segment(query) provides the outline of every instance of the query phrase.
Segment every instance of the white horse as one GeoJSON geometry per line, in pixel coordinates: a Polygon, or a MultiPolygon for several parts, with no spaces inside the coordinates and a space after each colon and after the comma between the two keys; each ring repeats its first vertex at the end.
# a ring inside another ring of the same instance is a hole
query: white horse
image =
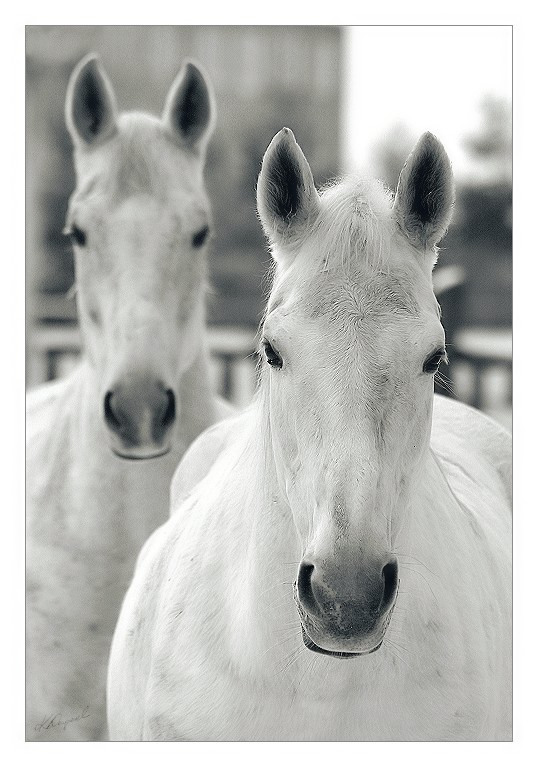
{"type": "Polygon", "coordinates": [[[104,737],[106,664],[115,622],[141,546],[151,532],[169,516],[169,482],[185,450],[205,428],[226,414],[226,406],[211,396],[205,340],[204,299],[206,275],[206,250],[211,231],[211,216],[203,179],[206,147],[214,122],[213,95],[201,69],[188,61],[171,87],[161,119],[138,113],[118,114],[111,85],[97,58],[91,55],[78,64],[71,78],[66,99],[66,120],[74,143],[77,186],[68,206],[67,229],[74,244],[79,315],[86,353],[78,369],[66,379],[42,387],[28,396],[27,447],[27,611],[27,737],[47,739],[92,739],[104,737]]]}
{"type": "Polygon", "coordinates": [[[147,541],[123,605],[112,646],[108,683],[108,721],[112,739],[199,740],[502,740],[511,738],[511,591],[510,438],[503,429],[474,409],[433,395],[434,376],[445,355],[444,337],[431,280],[437,244],[449,224],[454,192],[452,173],[444,148],[431,134],[423,135],[403,169],[395,199],[377,182],[340,181],[318,194],[307,162],[289,129],[282,129],[266,151],[258,186],[258,209],[277,266],[263,327],[261,351],[265,361],[259,392],[250,410],[201,436],[184,459],[218,453],[206,476],[187,495],[173,485],[174,515],[147,541]]]}

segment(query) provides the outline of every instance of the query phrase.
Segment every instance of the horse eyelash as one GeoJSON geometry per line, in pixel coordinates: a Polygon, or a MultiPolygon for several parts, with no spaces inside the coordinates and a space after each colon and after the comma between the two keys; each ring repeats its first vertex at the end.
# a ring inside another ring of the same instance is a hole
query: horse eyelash
{"type": "Polygon", "coordinates": [[[429,370],[428,367],[431,362],[437,358],[439,358],[437,364],[437,371],[441,362],[448,364],[448,359],[447,354],[445,348],[439,348],[426,359],[423,364],[423,372],[428,374],[432,374],[438,372],[435,370],[429,370]]]}
{"type": "Polygon", "coordinates": [[[192,236],[192,243],[193,247],[198,248],[203,246],[207,239],[210,233],[209,226],[206,226],[192,236]]]}
{"type": "Polygon", "coordinates": [[[262,350],[268,364],[272,367],[279,369],[281,369],[283,365],[283,361],[281,356],[279,352],[275,350],[271,343],[268,340],[264,339],[262,341],[262,350]]]}

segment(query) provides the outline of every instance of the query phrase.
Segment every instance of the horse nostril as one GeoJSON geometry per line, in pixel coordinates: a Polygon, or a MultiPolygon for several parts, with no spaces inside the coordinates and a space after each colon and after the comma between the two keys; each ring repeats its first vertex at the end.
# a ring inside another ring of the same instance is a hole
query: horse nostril
{"type": "Polygon", "coordinates": [[[382,575],[384,582],[384,590],[381,604],[382,608],[388,606],[393,600],[396,593],[398,582],[398,568],[397,561],[395,560],[386,564],[383,568],[382,575]]]}
{"type": "Polygon", "coordinates": [[[164,428],[168,427],[174,422],[176,414],[175,397],[174,393],[171,389],[167,389],[165,393],[167,398],[167,405],[162,417],[161,423],[164,428]]]}
{"type": "Polygon", "coordinates": [[[314,569],[314,565],[305,563],[300,564],[297,580],[297,590],[298,596],[304,607],[312,609],[317,604],[312,589],[312,576],[314,569]]]}
{"type": "Polygon", "coordinates": [[[104,413],[105,419],[110,428],[117,431],[121,428],[121,423],[114,412],[112,405],[113,391],[108,391],[104,398],[104,413]]]}

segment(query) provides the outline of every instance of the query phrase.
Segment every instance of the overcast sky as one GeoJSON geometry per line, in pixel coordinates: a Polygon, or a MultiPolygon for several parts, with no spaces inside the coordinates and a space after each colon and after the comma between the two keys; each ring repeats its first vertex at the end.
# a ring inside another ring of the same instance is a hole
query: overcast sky
{"type": "Polygon", "coordinates": [[[348,27],[345,32],[343,171],[371,171],[372,147],[397,122],[406,124],[415,138],[428,129],[437,135],[445,145],[457,176],[464,176],[468,162],[461,141],[480,126],[480,101],[486,93],[511,99],[512,51],[510,27],[478,26],[409,26],[389,27],[348,27]]]}

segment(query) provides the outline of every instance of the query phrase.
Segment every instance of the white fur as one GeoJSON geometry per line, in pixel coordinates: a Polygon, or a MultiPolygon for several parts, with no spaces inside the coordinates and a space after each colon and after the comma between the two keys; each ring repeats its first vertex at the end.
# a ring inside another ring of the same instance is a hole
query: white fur
{"type": "MultiPolygon", "coordinates": [[[[172,483],[173,515],[148,541],[140,557],[115,632],[108,675],[108,718],[113,740],[507,740],[511,738],[511,594],[510,439],[507,433],[476,410],[433,395],[433,376],[422,371],[423,361],[444,342],[430,275],[432,256],[413,246],[388,213],[366,199],[364,208],[377,222],[357,218],[358,232],[347,229],[348,251],[325,267],[326,255],[320,247],[334,221],[329,198],[322,194],[313,227],[305,232],[304,218],[282,230],[266,220],[278,269],[262,332],[284,359],[281,370],[264,366],[259,394],[249,411],[200,437],[200,449],[216,457],[210,470],[188,494],[172,483]],[[313,653],[305,648],[292,589],[300,561],[307,556],[334,563],[344,574],[373,558],[391,555],[399,560],[399,588],[393,613],[379,650],[347,660],[313,653]],[[388,246],[380,263],[354,244],[379,227],[388,246]]],[[[366,187],[343,186],[350,216],[366,187]]]]}
{"type": "Polygon", "coordinates": [[[74,222],[88,233],[87,246],[76,248],[77,297],[87,356],[69,378],[40,388],[28,395],[27,442],[27,637],[27,738],[32,739],[99,739],[105,735],[105,676],[110,642],[123,595],[130,581],[136,556],[147,537],[169,514],[169,482],[183,452],[202,430],[226,414],[226,405],[215,400],[209,387],[204,323],[205,252],[191,249],[192,234],[209,221],[209,209],[202,179],[203,157],[174,143],[166,134],[160,121],[147,115],[112,115],[115,128],[105,141],[90,149],[76,140],[77,187],[70,203],[68,227],[74,222]],[[147,461],[124,461],[112,454],[103,417],[103,395],[111,381],[135,376],[148,369],[167,382],[176,393],[178,414],[168,455],[147,461]]]}

